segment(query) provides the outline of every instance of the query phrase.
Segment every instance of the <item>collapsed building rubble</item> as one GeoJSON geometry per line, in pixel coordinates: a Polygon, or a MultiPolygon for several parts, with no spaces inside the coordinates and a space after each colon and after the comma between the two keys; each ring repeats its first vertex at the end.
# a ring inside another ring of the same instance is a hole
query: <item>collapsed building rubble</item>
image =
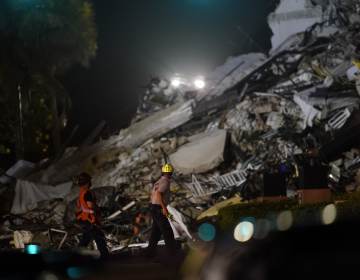
{"type": "Polygon", "coordinates": [[[360,190],[360,114],[359,109],[360,59],[360,18],[358,9],[360,2],[356,0],[303,1],[287,7],[282,0],[277,11],[268,18],[274,32],[273,47],[269,55],[256,53],[233,57],[207,77],[208,87],[202,90],[185,92],[171,88],[171,84],[164,79],[153,79],[148,87],[131,126],[108,139],[69,150],[60,158],[42,168],[34,168],[31,174],[22,174],[3,183],[10,184],[6,188],[15,188],[12,207],[2,218],[2,244],[16,233],[16,246],[29,237],[20,230],[44,233],[47,237],[52,236],[52,242],[56,248],[67,248],[76,243],[76,231],[68,227],[74,219],[75,200],[79,191],[72,183],[72,178],[83,170],[92,173],[94,189],[105,217],[103,227],[107,234],[108,244],[114,251],[135,246],[133,242],[144,244],[150,227],[146,212],[151,186],[160,175],[160,167],[166,160],[175,166],[176,171],[171,188],[173,192],[172,211],[176,220],[172,226],[178,237],[193,238],[191,223],[205,210],[212,209],[200,217],[207,217],[217,213],[218,208],[229,203],[239,203],[262,196],[264,192],[264,173],[285,175],[289,195],[297,189],[300,165],[312,154],[328,169],[328,186],[335,192],[360,190]]]}
{"type": "Polygon", "coordinates": [[[227,132],[224,130],[219,130],[208,133],[195,135],[188,139],[189,142],[181,147],[174,153],[170,155],[169,159],[177,171],[178,172],[184,175],[203,173],[216,167],[224,160],[224,156],[227,136],[227,132]]]}

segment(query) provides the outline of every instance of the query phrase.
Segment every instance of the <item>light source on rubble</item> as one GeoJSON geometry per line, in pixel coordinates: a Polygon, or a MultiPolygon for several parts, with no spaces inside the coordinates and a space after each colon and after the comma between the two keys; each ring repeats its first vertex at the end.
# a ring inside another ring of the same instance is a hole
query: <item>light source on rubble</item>
{"type": "Polygon", "coordinates": [[[178,88],[181,84],[181,83],[180,79],[176,78],[175,78],[171,80],[171,86],[175,88],[178,88]]]}
{"type": "Polygon", "coordinates": [[[194,81],[194,85],[197,89],[201,89],[205,88],[205,84],[206,85],[204,80],[202,79],[197,79],[194,81]]]}
{"type": "Polygon", "coordinates": [[[39,254],[41,251],[41,247],[39,245],[35,244],[27,244],[25,247],[25,251],[27,254],[34,255],[39,254]]]}
{"type": "Polygon", "coordinates": [[[234,231],[234,239],[240,242],[246,242],[251,239],[254,233],[254,224],[248,221],[242,221],[244,222],[240,222],[236,227],[234,231]]]}

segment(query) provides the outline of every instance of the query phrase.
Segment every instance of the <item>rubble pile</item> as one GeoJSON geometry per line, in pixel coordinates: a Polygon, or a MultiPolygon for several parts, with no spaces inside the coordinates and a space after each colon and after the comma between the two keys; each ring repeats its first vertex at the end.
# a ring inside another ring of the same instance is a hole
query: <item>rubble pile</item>
{"type": "Polygon", "coordinates": [[[95,192],[99,194],[105,218],[104,228],[108,233],[109,244],[115,248],[124,248],[124,240],[130,241],[135,230],[137,236],[147,232],[149,222],[144,211],[149,200],[150,189],[160,175],[160,167],[165,162],[173,163],[176,171],[171,191],[175,193],[172,205],[177,211],[179,231],[187,238],[192,235],[184,225],[190,226],[200,213],[235,196],[231,201],[238,203],[261,196],[263,187],[261,180],[264,172],[281,172],[289,177],[288,190],[296,189],[297,167],[303,158],[315,151],[317,159],[329,168],[329,187],[335,192],[360,190],[360,113],[359,109],[360,101],[360,0],[340,0],[318,1],[303,0],[287,6],[292,1],[282,1],[276,11],[268,17],[274,36],[272,40],[273,48],[269,54],[252,53],[230,58],[207,77],[207,87],[196,91],[185,83],[175,88],[165,79],[152,79],[140,103],[138,111],[130,126],[108,139],[72,149],[55,162],[48,162],[46,168],[42,165],[29,175],[21,176],[16,184],[12,214],[18,216],[4,216],[4,235],[8,236],[13,224],[27,229],[23,220],[63,229],[74,219],[72,215],[78,190],[71,183],[73,177],[83,170],[92,174],[95,192]],[[22,181],[35,186],[26,197],[19,185],[22,181]],[[141,231],[133,222],[138,219],[144,222],[141,231]],[[14,210],[21,198],[21,211],[14,210]],[[61,190],[57,196],[55,189],[60,186],[61,190]],[[52,195],[43,196],[44,192],[52,195]]]}

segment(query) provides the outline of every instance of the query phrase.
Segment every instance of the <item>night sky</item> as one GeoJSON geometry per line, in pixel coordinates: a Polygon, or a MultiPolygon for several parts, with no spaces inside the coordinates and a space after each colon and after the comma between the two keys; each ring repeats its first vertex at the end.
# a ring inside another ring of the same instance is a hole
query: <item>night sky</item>
{"type": "Polygon", "coordinates": [[[76,67],[69,71],[64,79],[67,88],[73,100],[73,105],[70,125],[79,124],[81,129],[77,136],[78,141],[85,136],[102,120],[106,120],[112,129],[119,129],[127,126],[136,111],[139,94],[152,76],[165,76],[169,77],[174,73],[179,73],[188,77],[195,75],[205,75],[210,72],[217,66],[222,64],[228,56],[254,51],[267,51],[270,47],[270,40],[271,32],[267,24],[267,15],[275,8],[274,0],[93,0],[95,9],[99,36],[98,41],[98,53],[88,69],[76,67]]]}

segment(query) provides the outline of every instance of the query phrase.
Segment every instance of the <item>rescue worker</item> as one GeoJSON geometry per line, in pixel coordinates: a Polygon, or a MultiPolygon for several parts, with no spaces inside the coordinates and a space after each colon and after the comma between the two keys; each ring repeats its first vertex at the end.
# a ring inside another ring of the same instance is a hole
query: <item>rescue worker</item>
{"type": "Polygon", "coordinates": [[[150,210],[153,222],[150,236],[149,245],[146,252],[147,257],[154,257],[157,245],[157,244],[161,237],[163,235],[168,253],[172,256],[176,253],[176,243],[172,229],[168,219],[169,213],[167,207],[170,201],[170,183],[173,172],[173,167],[169,164],[165,164],[162,168],[162,176],[154,185],[151,192],[150,205],[150,210]]]}
{"type": "Polygon", "coordinates": [[[79,196],[77,203],[77,210],[76,217],[78,222],[82,228],[83,234],[79,244],[80,247],[86,247],[94,239],[102,258],[107,257],[109,254],[106,244],[104,234],[99,227],[98,211],[94,194],[90,191],[91,183],[91,176],[85,172],[78,175],[78,182],[77,182],[80,187],[80,191],[79,196]]]}

